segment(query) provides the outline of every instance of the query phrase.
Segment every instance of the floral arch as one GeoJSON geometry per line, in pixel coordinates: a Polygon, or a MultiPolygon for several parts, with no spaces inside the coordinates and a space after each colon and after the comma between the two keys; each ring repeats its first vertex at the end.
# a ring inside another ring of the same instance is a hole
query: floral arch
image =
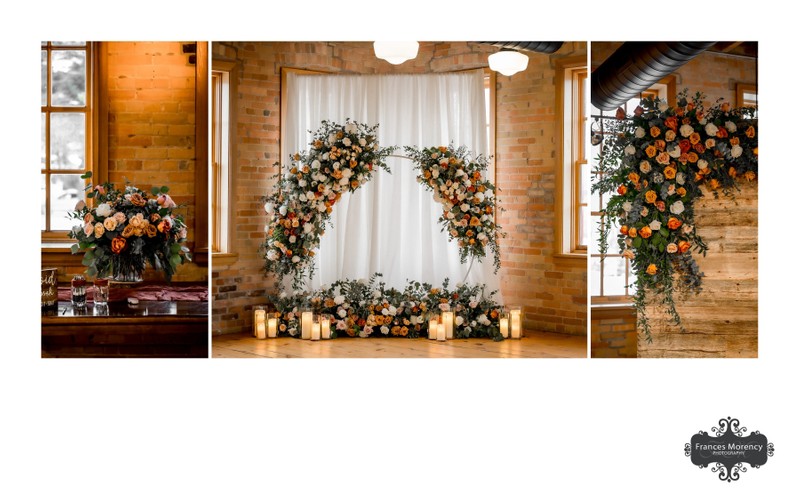
{"type": "MultiPolygon", "coordinates": [[[[303,280],[314,273],[313,260],[334,206],[344,193],[354,192],[371,179],[377,167],[391,172],[384,160],[399,147],[381,147],[376,137],[376,127],[349,121],[342,125],[325,120],[313,135],[309,151],[294,153],[291,167],[279,174],[272,194],[264,199],[267,216],[266,239],[261,246],[266,272],[275,273],[280,279],[291,275],[293,296],[283,293],[276,300],[277,309],[292,319],[285,326],[289,334],[299,306],[312,306],[319,311],[333,311],[337,327],[351,335],[361,335],[378,325],[385,335],[416,336],[428,314],[446,308],[462,312],[462,335],[499,336],[497,321],[500,306],[493,299],[496,292],[485,294],[483,286],[460,285],[450,292],[446,280],[441,289],[426,283],[410,282],[406,290],[387,289],[374,277],[368,282],[340,281],[319,292],[300,292],[303,280]],[[353,288],[366,285],[372,297],[360,310],[351,304],[343,307],[343,295],[353,294],[353,288]],[[392,316],[392,326],[384,325],[380,316],[392,316]],[[375,315],[376,305],[390,313],[375,315]],[[397,305],[389,304],[394,299],[397,305]]],[[[462,263],[486,257],[488,247],[493,252],[495,272],[500,268],[498,238],[505,235],[495,221],[497,188],[484,177],[488,164],[484,156],[472,157],[467,148],[450,145],[424,148],[404,147],[406,157],[413,161],[418,172],[417,179],[443,207],[439,221],[451,241],[457,242],[462,263]]]]}

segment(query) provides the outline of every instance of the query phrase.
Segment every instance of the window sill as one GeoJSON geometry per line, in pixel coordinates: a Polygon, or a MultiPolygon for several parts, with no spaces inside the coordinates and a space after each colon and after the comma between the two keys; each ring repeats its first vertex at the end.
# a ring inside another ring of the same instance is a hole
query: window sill
{"type": "Polygon", "coordinates": [[[635,317],[635,309],[632,302],[616,302],[614,303],[592,304],[591,307],[591,319],[609,319],[625,317],[635,317]]]}
{"type": "Polygon", "coordinates": [[[554,257],[556,264],[573,267],[587,267],[587,255],[584,253],[563,253],[559,254],[555,254],[554,257]]]}
{"type": "Polygon", "coordinates": [[[222,266],[230,266],[234,264],[238,261],[238,253],[212,253],[212,263],[213,267],[222,266]]]}

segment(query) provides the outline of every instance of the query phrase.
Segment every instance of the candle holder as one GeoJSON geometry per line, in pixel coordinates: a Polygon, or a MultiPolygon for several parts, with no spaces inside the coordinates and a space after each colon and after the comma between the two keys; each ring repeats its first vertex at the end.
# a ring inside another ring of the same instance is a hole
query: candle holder
{"type": "Polygon", "coordinates": [[[277,336],[279,325],[279,318],[280,314],[276,312],[277,313],[272,313],[268,315],[267,322],[267,338],[276,338],[277,336]]]}
{"type": "Polygon", "coordinates": [[[264,327],[266,327],[265,320],[266,312],[263,306],[255,306],[253,309],[253,336],[258,338],[258,328],[259,324],[263,324],[264,327]]]}
{"type": "Polygon", "coordinates": [[[437,341],[446,341],[446,325],[443,323],[437,323],[437,328],[436,326],[437,332],[436,337],[437,341]]]}
{"type": "Polygon", "coordinates": [[[313,319],[310,340],[315,341],[319,341],[321,336],[321,317],[316,315],[313,319]]]}
{"type": "Polygon", "coordinates": [[[107,306],[109,299],[109,280],[105,278],[96,278],[94,284],[94,295],[93,299],[96,306],[107,306]]]}
{"type": "Polygon", "coordinates": [[[437,335],[438,317],[434,316],[434,317],[430,318],[429,323],[428,335],[428,339],[433,340],[437,340],[437,335]]]}
{"type": "Polygon", "coordinates": [[[509,337],[510,329],[510,315],[505,309],[499,313],[499,328],[501,336],[505,339],[509,337]]]}
{"type": "Polygon", "coordinates": [[[313,310],[307,308],[300,310],[301,318],[301,339],[306,340],[311,340],[312,327],[314,322],[314,315],[313,310]]]}
{"type": "Polygon", "coordinates": [[[510,337],[513,339],[521,339],[522,329],[522,310],[520,306],[514,306],[510,308],[510,337]]]}
{"type": "Polygon", "coordinates": [[[442,312],[441,318],[441,322],[444,324],[446,333],[446,339],[453,339],[454,335],[454,312],[450,311],[442,312]]]}
{"type": "Polygon", "coordinates": [[[331,339],[331,326],[332,320],[331,315],[325,314],[320,315],[320,335],[322,340],[327,340],[331,339]]]}

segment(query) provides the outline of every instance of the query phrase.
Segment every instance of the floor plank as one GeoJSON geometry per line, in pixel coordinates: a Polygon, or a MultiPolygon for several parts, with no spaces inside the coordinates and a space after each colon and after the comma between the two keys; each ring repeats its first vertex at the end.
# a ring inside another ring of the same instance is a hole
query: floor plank
{"type": "Polygon", "coordinates": [[[426,339],[386,338],[339,338],[327,341],[307,341],[286,337],[274,339],[259,340],[247,334],[216,335],[212,339],[213,358],[587,358],[586,337],[547,333],[527,332],[523,339],[496,342],[486,339],[457,339],[441,342],[426,339]]]}

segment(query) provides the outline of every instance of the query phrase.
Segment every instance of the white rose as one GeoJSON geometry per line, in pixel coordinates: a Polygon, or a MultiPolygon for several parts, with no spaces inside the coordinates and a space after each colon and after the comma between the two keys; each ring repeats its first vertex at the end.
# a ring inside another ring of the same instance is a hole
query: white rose
{"type": "Polygon", "coordinates": [[[345,297],[341,295],[337,295],[334,299],[334,303],[337,305],[341,305],[344,303],[345,299],[345,297]]]}
{"type": "Polygon", "coordinates": [[[348,168],[344,168],[342,171],[343,178],[345,178],[349,179],[353,174],[353,173],[352,169],[348,168]]]}
{"type": "Polygon", "coordinates": [[[649,225],[650,229],[655,232],[661,229],[661,222],[658,220],[653,220],[649,225]]]}
{"type": "Polygon", "coordinates": [[[346,147],[349,147],[352,143],[350,139],[346,137],[345,137],[342,142],[346,147]]]}
{"type": "Polygon", "coordinates": [[[286,206],[281,206],[279,209],[279,213],[281,216],[285,216],[286,215],[288,211],[286,206]]]}
{"type": "Polygon", "coordinates": [[[346,310],[342,309],[337,310],[337,314],[340,318],[344,318],[348,315],[347,314],[346,310]]]}
{"type": "Polygon", "coordinates": [[[694,134],[694,129],[691,125],[687,124],[685,124],[680,127],[679,131],[682,137],[689,137],[693,132],[694,134]]]}
{"type": "Polygon", "coordinates": [[[705,125],[705,130],[708,136],[716,137],[718,130],[717,125],[716,127],[713,123],[709,123],[705,125]]]}
{"type": "Polygon", "coordinates": [[[274,212],[274,207],[273,203],[269,202],[267,204],[266,202],[264,206],[266,214],[272,215],[274,212]]]}
{"type": "Polygon", "coordinates": [[[298,185],[301,187],[306,187],[307,185],[307,181],[303,179],[302,179],[298,181],[298,185]]]}
{"type": "Polygon", "coordinates": [[[644,160],[645,161],[641,161],[639,166],[640,170],[644,173],[649,173],[651,170],[651,165],[648,161],[644,160]]]}
{"type": "Polygon", "coordinates": [[[684,210],[684,206],[682,202],[682,201],[679,200],[670,206],[670,212],[677,215],[681,214],[684,210]]]}
{"type": "Polygon", "coordinates": [[[432,177],[435,179],[439,177],[439,173],[440,174],[438,169],[435,168],[431,170],[432,177]]]}
{"type": "Polygon", "coordinates": [[[311,166],[314,169],[319,169],[321,165],[319,161],[319,160],[314,159],[316,160],[312,161],[311,166]]]}
{"type": "Polygon", "coordinates": [[[667,149],[667,152],[670,157],[674,158],[678,158],[680,157],[682,153],[680,147],[677,145],[673,145],[671,148],[667,149]]]}
{"type": "Polygon", "coordinates": [[[314,226],[313,223],[307,223],[303,225],[303,229],[304,233],[308,234],[312,232],[314,230],[314,226]]]}
{"type": "Polygon", "coordinates": [[[388,335],[390,330],[389,329],[387,326],[382,326],[380,330],[382,334],[387,335],[388,335]]]}
{"type": "Polygon", "coordinates": [[[645,206],[643,206],[640,212],[640,215],[643,217],[647,216],[649,213],[649,209],[645,206]]]}
{"type": "Polygon", "coordinates": [[[692,225],[684,224],[682,228],[683,232],[687,234],[691,233],[693,229],[693,227],[692,225]]]}
{"type": "Polygon", "coordinates": [[[685,183],[685,174],[682,172],[678,172],[676,176],[676,183],[678,183],[680,185],[684,185],[685,183]]]}
{"type": "Polygon", "coordinates": [[[104,217],[112,216],[113,210],[109,203],[102,203],[96,208],[96,212],[97,216],[104,217]]]}
{"type": "Polygon", "coordinates": [[[296,242],[296,236],[293,235],[289,237],[289,242],[293,244],[296,242]]]}
{"type": "Polygon", "coordinates": [[[635,130],[634,135],[637,138],[643,138],[645,135],[645,129],[641,127],[637,127],[635,130]]]}
{"type": "Polygon", "coordinates": [[[477,307],[479,303],[477,302],[479,301],[471,300],[470,299],[469,306],[472,310],[473,309],[477,307]]]}
{"type": "Polygon", "coordinates": [[[324,202],[319,202],[317,205],[317,210],[320,212],[325,212],[327,208],[324,202]]]}
{"type": "Polygon", "coordinates": [[[272,261],[276,261],[279,257],[279,256],[278,252],[273,249],[270,249],[267,253],[267,258],[272,261]]]}
{"type": "Polygon", "coordinates": [[[479,240],[483,240],[487,239],[487,237],[484,232],[479,232],[481,233],[478,233],[477,237],[479,240]]]}
{"type": "Polygon", "coordinates": [[[381,312],[382,315],[387,316],[389,315],[389,312],[388,308],[383,308],[381,312]]]}
{"type": "Polygon", "coordinates": [[[367,142],[366,141],[364,138],[360,138],[362,139],[359,139],[359,143],[362,147],[366,145],[367,142]]]}
{"type": "Polygon", "coordinates": [[[622,207],[624,211],[629,212],[632,210],[632,205],[630,201],[627,201],[623,203],[622,207]]]}
{"type": "Polygon", "coordinates": [[[664,112],[668,110],[669,108],[669,106],[667,102],[661,102],[658,104],[658,108],[660,112],[664,112]]]}
{"type": "Polygon", "coordinates": [[[707,161],[703,159],[699,159],[697,162],[697,165],[700,170],[706,169],[708,165],[708,163],[707,161]]]}
{"type": "Polygon", "coordinates": [[[311,201],[315,199],[316,197],[313,191],[310,191],[306,192],[305,196],[308,201],[311,201]]]}
{"type": "Polygon", "coordinates": [[[349,185],[349,179],[346,177],[342,177],[338,182],[339,185],[344,186],[349,185]]]}
{"type": "Polygon", "coordinates": [[[704,126],[707,122],[707,118],[704,116],[697,122],[700,124],[704,126]]]}
{"type": "Polygon", "coordinates": [[[740,145],[734,145],[731,150],[731,155],[733,158],[737,158],[741,156],[743,149],[740,145]]]}
{"type": "Polygon", "coordinates": [[[632,144],[630,144],[625,147],[624,152],[627,155],[631,155],[635,154],[636,149],[635,148],[632,144]]]}
{"type": "Polygon", "coordinates": [[[299,263],[301,258],[298,256],[293,256],[292,258],[292,262],[295,263],[299,263]]]}
{"type": "Polygon", "coordinates": [[[736,124],[731,121],[726,121],[724,124],[725,128],[731,133],[737,132],[737,128],[736,124]]]}
{"type": "Polygon", "coordinates": [[[479,201],[477,202],[483,202],[485,198],[484,194],[481,192],[479,192],[475,194],[475,198],[479,201]]]}
{"type": "Polygon", "coordinates": [[[468,204],[464,203],[460,205],[460,208],[462,212],[467,212],[470,210],[470,206],[468,204]]]}
{"type": "Polygon", "coordinates": [[[395,306],[391,305],[390,305],[388,309],[388,314],[394,316],[397,314],[397,309],[395,306]]]}
{"type": "Polygon", "coordinates": [[[356,133],[358,129],[357,125],[354,123],[347,123],[344,128],[344,131],[349,134],[356,133]]]}

